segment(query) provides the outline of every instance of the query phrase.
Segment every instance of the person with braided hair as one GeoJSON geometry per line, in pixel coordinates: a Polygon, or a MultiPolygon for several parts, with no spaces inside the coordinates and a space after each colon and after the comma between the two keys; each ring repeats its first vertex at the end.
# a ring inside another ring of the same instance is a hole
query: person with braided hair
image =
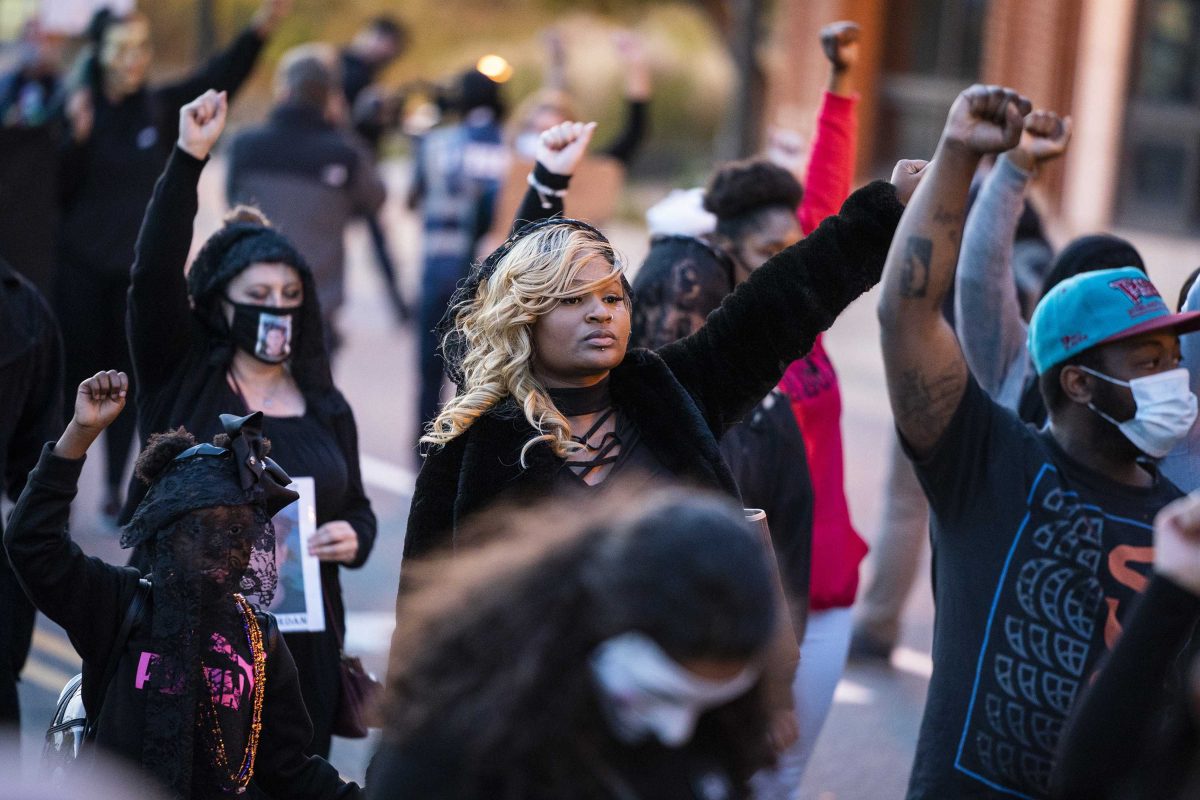
{"type": "Polygon", "coordinates": [[[129,385],[126,373],[108,370],[78,385],[73,419],[56,443],[47,443],[17,503],[4,536],[4,547],[19,581],[38,609],[63,627],[83,660],[83,701],[95,725],[95,745],[137,764],[176,798],[207,800],[244,792],[253,785],[275,797],[323,799],[358,797],[359,787],[343,782],[329,762],[304,754],[313,730],[304,708],[295,664],[273,616],[252,606],[246,596],[268,605],[277,579],[272,515],[298,498],[286,473],[268,456],[270,444],[262,434],[263,414],[220,417],[221,433],[204,445],[183,428],[153,436],[137,462],[137,473],[146,490],[122,533],[122,547],[143,547],[152,566],[147,592],[140,572],[86,556],[70,537],[67,524],[87,450],[124,409],[129,385]],[[123,642],[117,640],[128,609],[139,595],[145,603],[123,642]]]}

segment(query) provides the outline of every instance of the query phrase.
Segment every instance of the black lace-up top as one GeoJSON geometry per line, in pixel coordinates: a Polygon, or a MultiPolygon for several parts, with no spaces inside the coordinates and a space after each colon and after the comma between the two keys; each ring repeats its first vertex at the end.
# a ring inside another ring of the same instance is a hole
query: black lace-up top
{"type": "Polygon", "coordinates": [[[608,377],[593,386],[578,388],[557,388],[548,390],[551,399],[560,412],[571,419],[596,414],[594,422],[585,432],[572,438],[587,449],[585,457],[566,461],[563,467],[563,479],[571,485],[595,488],[606,482],[619,472],[634,470],[645,477],[669,475],[668,471],[648,448],[641,446],[641,437],[630,419],[612,404],[608,377]],[[610,465],[611,469],[600,483],[589,485],[585,480],[590,474],[610,465]],[[614,429],[602,435],[598,433],[615,416],[614,429]]]}

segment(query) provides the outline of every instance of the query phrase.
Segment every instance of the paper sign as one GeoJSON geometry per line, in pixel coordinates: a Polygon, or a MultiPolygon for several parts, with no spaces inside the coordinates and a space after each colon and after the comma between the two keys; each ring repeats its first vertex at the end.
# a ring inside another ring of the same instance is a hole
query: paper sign
{"type": "Polygon", "coordinates": [[[320,563],[317,557],[309,554],[306,542],[316,530],[316,505],[314,480],[309,477],[294,478],[290,487],[299,493],[300,498],[276,514],[273,519],[276,537],[276,561],[279,580],[272,603],[265,610],[275,614],[281,632],[316,632],[325,630],[323,594],[320,577],[320,563]]]}

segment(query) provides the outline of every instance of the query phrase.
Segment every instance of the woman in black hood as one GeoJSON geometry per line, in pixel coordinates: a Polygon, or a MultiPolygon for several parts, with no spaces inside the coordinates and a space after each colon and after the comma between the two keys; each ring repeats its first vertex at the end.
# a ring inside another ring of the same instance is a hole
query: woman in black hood
{"type": "MultiPolygon", "coordinates": [[[[306,545],[320,560],[326,611],[334,630],[345,629],[338,566],[362,567],[376,536],[376,520],[362,487],[355,420],[345,399],[333,383],[314,279],[302,256],[253,209],[237,209],[223,227],[203,245],[185,279],[184,273],[197,206],[197,184],[206,160],[224,125],[227,107],[224,94],[211,91],[181,109],[180,138],[155,189],[138,240],[130,294],[128,326],[138,389],[136,400],[139,433],[143,437],[183,425],[203,440],[217,432],[212,425],[222,410],[261,411],[271,420],[276,459],[293,475],[313,478],[318,529],[306,545]]],[[[325,632],[285,634],[299,669],[304,699],[315,726],[312,754],[327,755],[339,691],[339,644],[329,628],[325,632]]],[[[145,489],[134,483],[122,521],[126,523],[145,489]]],[[[146,568],[144,556],[136,553],[133,564],[146,568]]]]}

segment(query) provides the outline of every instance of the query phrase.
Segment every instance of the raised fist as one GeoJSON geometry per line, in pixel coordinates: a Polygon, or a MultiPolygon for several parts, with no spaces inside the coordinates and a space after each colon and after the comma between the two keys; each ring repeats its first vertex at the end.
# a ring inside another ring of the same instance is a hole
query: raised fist
{"type": "Polygon", "coordinates": [[[275,31],[283,20],[291,11],[293,0],[263,0],[254,17],[251,24],[260,37],[267,38],[275,31]]]}
{"type": "Polygon", "coordinates": [[[1194,493],[1168,504],[1158,515],[1154,524],[1154,570],[1193,594],[1200,595],[1200,495],[1194,493]]]}
{"type": "Polygon", "coordinates": [[[536,151],[536,161],[551,172],[560,175],[572,175],[584,155],[596,127],[596,123],[564,122],[548,129],[540,135],[536,151]]]}
{"type": "Polygon", "coordinates": [[[1019,143],[1011,155],[1019,161],[1019,165],[1028,170],[1059,157],[1065,152],[1071,136],[1072,128],[1071,117],[1061,118],[1054,112],[1038,109],[1026,117],[1022,134],[1019,143]]]}
{"type": "Polygon", "coordinates": [[[845,72],[854,66],[858,61],[860,28],[856,23],[849,21],[838,21],[830,24],[822,28],[820,32],[821,46],[826,57],[830,62],[835,72],[845,72]]]}
{"type": "Polygon", "coordinates": [[[1024,126],[1024,119],[1032,109],[1030,101],[1013,90],[998,86],[974,85],[961,93],[951,107],[943,133],[943,142],[959,145],[979,155],[1002,152],[1013,148],[1018,142],[1024,126]]]}
{"type": "Polygon", "coordinates": [[[906,205],[914,194],[930,162],[917,159],[913,160],[904,159],[897,162],[892,173],[891,182],[896,188],[897,196],[902,205],[906,205]]]}
{"type": "Polygon", "coordinates": [[[226,92],[217,92],[211,89],[180,109],[180,115],[178,147],[199,160],[207,158],[224,128],[228,109],[226,92]]]}
{"type": "Polygon", "coordinates": [[[129,384],[127,375],[123,372],[111,370],[98,373],[80,384],[75,399],[73,422],[77,426],[97,433],[110,425],[121,412],[125,405],[129,384]]]}

